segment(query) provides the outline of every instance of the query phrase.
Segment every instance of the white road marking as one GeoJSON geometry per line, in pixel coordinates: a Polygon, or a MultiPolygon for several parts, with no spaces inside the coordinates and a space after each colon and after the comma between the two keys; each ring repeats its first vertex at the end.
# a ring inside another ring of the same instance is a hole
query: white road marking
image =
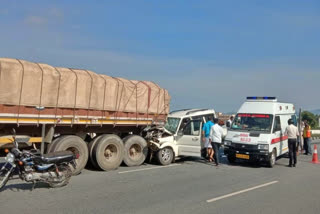
{"type": "Polygon", "coordinates": [[[273,181],[268,183],[267,183],[253,187],[239,191],[232,193],[222,196],[214,198],[207,200],[208,203],[214,202],[222,199],[237,195],[243,193],[254,190],[260,188],[270,185],[280,182],[278,181],[273,181]]]}
{"type": "Polygon", "coordinates": [[[162,166],[152,167],[140,169],[131,170],[119,172],[119,174],[134,172],[149,170],[156,169],[171,167],[180,165],[182,164],[173,164],[166,166],[162,166]]]}

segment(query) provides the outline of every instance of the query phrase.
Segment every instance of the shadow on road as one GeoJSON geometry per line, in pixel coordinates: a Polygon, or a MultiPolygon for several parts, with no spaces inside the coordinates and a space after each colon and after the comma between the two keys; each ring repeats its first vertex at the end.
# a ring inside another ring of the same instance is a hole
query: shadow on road
{"type": "MultiPolygon", "coordinates": [[[[5,191],[9,190],[14,192],[25,191],[27,190],[32,191],[33,184],[31,183],[26,183],[10,184],[10,181],[13,179],[10,179],[7,184],[3,189],[2,192],[5,191]]],[[[37,182],[34,189],[48,189],[50,188],[48,184],[39,182],[38,184],[37,182]]]]}

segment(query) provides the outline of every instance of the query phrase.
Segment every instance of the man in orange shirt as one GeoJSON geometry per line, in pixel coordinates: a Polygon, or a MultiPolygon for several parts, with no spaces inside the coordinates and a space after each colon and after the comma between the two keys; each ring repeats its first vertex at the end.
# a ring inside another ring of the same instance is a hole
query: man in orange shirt
{"type": "Polygon", "coordinates": [[[305,127],[303,132],[304,144],[305,155],[310,155],[312,154],[311,147],[311,128],[307,121],[303,121],[305,122],[305,127]]]}

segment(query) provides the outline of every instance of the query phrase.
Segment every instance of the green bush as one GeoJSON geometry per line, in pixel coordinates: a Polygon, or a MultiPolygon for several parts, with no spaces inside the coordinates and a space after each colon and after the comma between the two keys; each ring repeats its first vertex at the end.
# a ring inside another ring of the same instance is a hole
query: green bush
{"type": "Polygon", "coordinates": [[[308,111],[303,111],[301,114],[302,121],[307,120],[312,129],[317,128],[315,127],[319,127],[318,120],[318,116],[308,111]]]}

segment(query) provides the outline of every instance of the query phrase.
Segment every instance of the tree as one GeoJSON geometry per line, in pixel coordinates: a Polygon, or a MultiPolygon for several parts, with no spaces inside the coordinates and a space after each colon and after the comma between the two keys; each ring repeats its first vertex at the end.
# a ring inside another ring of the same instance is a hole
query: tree
{"type": "Polygon", "coordinates": [[[318,127],[318,123],[317,116],[312,113],[308,111],[303,111],[301,114],[302,121],[307,120],[309,124],[312,128],[318,127]]]}
{"type": "Polygon", "coordinates": [[[316,115],[317,127],[320,127],[319,120],[320,122],[320,115],[316,115]]]}

